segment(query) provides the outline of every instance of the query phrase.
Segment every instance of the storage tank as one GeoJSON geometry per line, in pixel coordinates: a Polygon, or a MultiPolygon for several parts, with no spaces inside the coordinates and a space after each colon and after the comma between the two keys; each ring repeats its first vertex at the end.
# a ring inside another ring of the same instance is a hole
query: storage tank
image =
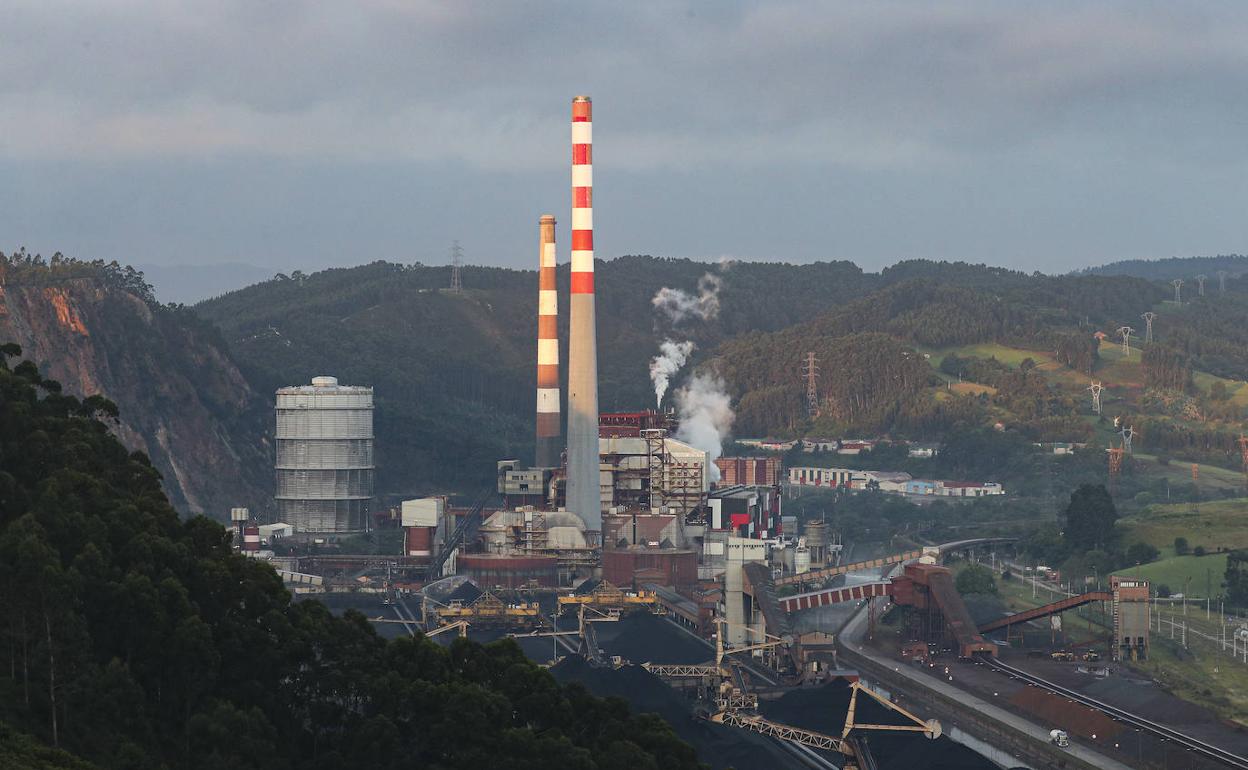
{"type": "Polygon", "coordinates": [[[456,562],[459,574],[465,575],[480,587],[490,589],[498,587],[510,589],[526,587],[532,585],[547,588],[558,587],[558,561],[555,556],[537,555],[514,555],[483,553],[461,554],[456,562]]]}
{"type": "Polygon", "coordinates": [[[800,544],[795,548],[794,559],[794,574],[804,574],[810,571],[811,567],[811,555],[809,547],[804,544],[800,544]]]}
{"type": "Polygon", "coordinates": [[[419,560],[428,560],[432,555],[432,545],[435,528],[423,526],[404,527],[405,537],[405,552],[407,556],[415,557],[419,560]]]}
{"type": "Polygon", "coordinates": [[[828,561],[828,546],[830,537],[826,523],[821,521],[807,521],[802,528],[808,550],[809,562],[811,566],[825,566],[828,561]]]}
{"type": "Polygon", "coordinates": [[[373,450],[373,391],[371,387],[339,385],[335,377],[318,376],[308,385],[281,388],[276,391],[276,498],[279,520],[291,524],[296,533],[342,533],[366,529],[373,492],[374,469],[373,450]]]}

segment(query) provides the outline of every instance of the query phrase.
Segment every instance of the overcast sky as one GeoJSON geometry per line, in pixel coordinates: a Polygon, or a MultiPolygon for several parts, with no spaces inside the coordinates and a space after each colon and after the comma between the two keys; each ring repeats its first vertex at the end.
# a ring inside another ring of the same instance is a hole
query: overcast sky
{"type": "Polygon", "coordinates": [[[538,217],[554,212],[566,250],[569,203],[569,102],[579,92],[594,98],[596,244],[601,258],[632,254],[789,260],[850,259],[872,270],[906,257],[963,259],[1052,272],[1119,259],[1248,252],[1248,4],[1173,2],[695,2],[478,2],[237,0],[141,2],[137,0],[0,0],[0,247],[166,265],[236,261],[287,271],[388,259],[444,264],[451,240],[459,239],[470,263],[535,267],[538,217]]]}

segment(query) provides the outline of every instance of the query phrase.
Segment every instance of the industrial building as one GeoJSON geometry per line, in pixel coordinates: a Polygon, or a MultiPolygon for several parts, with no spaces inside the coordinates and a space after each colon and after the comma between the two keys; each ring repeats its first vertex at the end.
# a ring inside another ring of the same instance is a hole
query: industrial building
{"type": "Polygon", "coordinates": [[[915,479],[906,472],[814,467],[793,467],[788,469],[787,480],[790,485],[802,487],[819,487],[849,489],[878,489],[883,492],[915,496],[955,497],[959,498],[1003,495],[1005,491],[998,482],[982,482],[915,479]]]}
{"type": "Polygon", "coordinates": [[[708,513],[706,519],[708,533],[715,530],[729,532],[735,536],[756,539],[766,539],[779,536],[782,524],[780,491],[778,487],[737,485],[732,487],[719,487],[709,494],[707,500],[708,513]]]}
{"type": "Polygon", "coordinates": [[[720,484],[725,486],[744,485],[773,486],[782,482],[783,462],[779,456],[759,456],[757,457],[719,457],[714,462],[720,472],[720,484]]]}
{"type": "Polygon", "coordinates": [[[1130,661],[1145,660],[1149,659],[1150,601],[1150,589],[1147,581],[1111,575],[1110,584],[1113,601],[1113,620],[1116,639],[1112,657],[1118,661],[1130,661]]]}
{"type": "Polygon", "coordinates": [[[278,519],[291,525],[297,534],[354,532],[366,529],[373,495],[374,474],[373,391],[371,387],[340,385],[335,377],[317,376],[307,385],[280,388],[276,392],[276,497],[278,519]]]}
{"type": "Polygon", "coordinates": [[[607,438],[640,437],[643,430],[661,429],[673,434],[679,425],[674,412],[659,412],[655,410],[646,410],[637,412],[602,413],[599,418],[599,436],[607,438]]]}
{"type": "Polygon", "coordinates": [[[666,510],[684,518],[697,509],[710,487],[709,454],[686,443],[669,437],[663,429],[646,429],[640,437],[600,438],[600,510],[624,509],[666,510]]]}

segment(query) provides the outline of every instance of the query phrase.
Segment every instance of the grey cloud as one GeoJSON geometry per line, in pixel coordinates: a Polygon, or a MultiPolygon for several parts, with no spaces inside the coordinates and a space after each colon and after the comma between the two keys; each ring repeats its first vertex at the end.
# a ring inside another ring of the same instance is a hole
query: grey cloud
{"type": "Polygon", "coordinates": [[[1192,14],[1187,7],[1142,4],[852,3],[783,2],[735,5],[667,3],[405,3],[382,0],[344,4],[232,0],[220,3],[108,3],[76,10],[53,3],[21,4],[5,34],[0,99],[8,155],[82,153],[96,156],[219,152],[376,158],[454,155],[489,168],[523,168],[550,146],[568,93],[588,89],[604,98],[624,166],[653,167],[682,159],[687,163],[829,162],[873,164],[959,156],[981,145],[1014,146],[1052,130],[1095,131],[1144,107],[1152,124],[1119,127],[1143,132],[1201,111],[1225,109],[1225,95],[1248,86],[1248,25],[1244,12],[1227,5],[1192,14]],[[73,123],[78,141],[63,140],[55,127],[73,123]]]}
{"type": "MultiPolygon", "coordinates": [[[[407,172],[428,189],[401,188],[425,204],[407,230],[372,217],[365,248],[392,250],[415,230],[437,244],[466,235],[474,216],[491,232],[527,233],[531,199],[566,198],[567,98],[583,91],[595,96],[603,253],[736,254],[769,258],[845,257],[876,263],[906,256],[998,259],[1046,265],[1207,249],[1234,250],[1247,231],[1227,223],[1242,204],[1248,76],[1248,5],[1216,2],[813,2],[503,2],[224,0],[217,2],[7,0],[0,29],[0,158],[42,198],[76,197],[60,188],[78,178],[107,191],[116,170],[165,186],[152,199],[177,198],[176,184],[203,184],[203,204],[223,213],[243,205],[228,181],[242,167],[286,169],[287,178],[265,179],[266,196],[238,215],[242,238],[281,239],[259,222],[293,219],[281,206],[310,206],[300,217],[342,225],[339,214],[317,216],[317,207],[350,205],[341,195],[308,200],[298,185],[347,177],[358,194],[399,195],[395,180],[407,172]],[[765,225],[747,225],[753,212],[768,212],[765,225]],[[61,176],[38,182],[48,168],[61,176]]],[[[178,243],[179,232],[198,231],[189,209],[156,238],[138,213],[122,209],[95,243],[178,243]]],[[[53,241],[57,227],[14,191],[18,210],[0,211],[0,235],[53,241]]],[[[508,264],[512,241],[483,233],[481,253],[508,264]]],[[[91,223],[75,222],[74,243],[93,244],[91,223]]],[[[311,250],[291,234],[286,263],[311,250]]],[[[342,257],[329,248],[312,258],[322,263],[342,257]]]]}

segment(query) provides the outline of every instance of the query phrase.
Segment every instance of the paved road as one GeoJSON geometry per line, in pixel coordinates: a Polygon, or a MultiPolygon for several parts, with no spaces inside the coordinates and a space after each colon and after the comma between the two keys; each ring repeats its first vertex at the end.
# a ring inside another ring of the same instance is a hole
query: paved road
{"type": "MultiPolygon", "coordinates": [[[[893,668],[898,675],[908,678],[921,686],[934,690],[959,701],[967,707],[1013,727],[1043,742],[1049,741],[1049,733],[1047,729],[941,680],[930,677],[904,666],[893,660],[862,644],[863,626],[866,620],[865,613],[859,612],[842,628],[840,640],[855,651],[883,665],[893,668]]],[[[1075,757],[1093,766],[1107,770],[1131,770],[1129,766],[1083,745],[1072,742],[1068,750],[1075,757]]]]}

